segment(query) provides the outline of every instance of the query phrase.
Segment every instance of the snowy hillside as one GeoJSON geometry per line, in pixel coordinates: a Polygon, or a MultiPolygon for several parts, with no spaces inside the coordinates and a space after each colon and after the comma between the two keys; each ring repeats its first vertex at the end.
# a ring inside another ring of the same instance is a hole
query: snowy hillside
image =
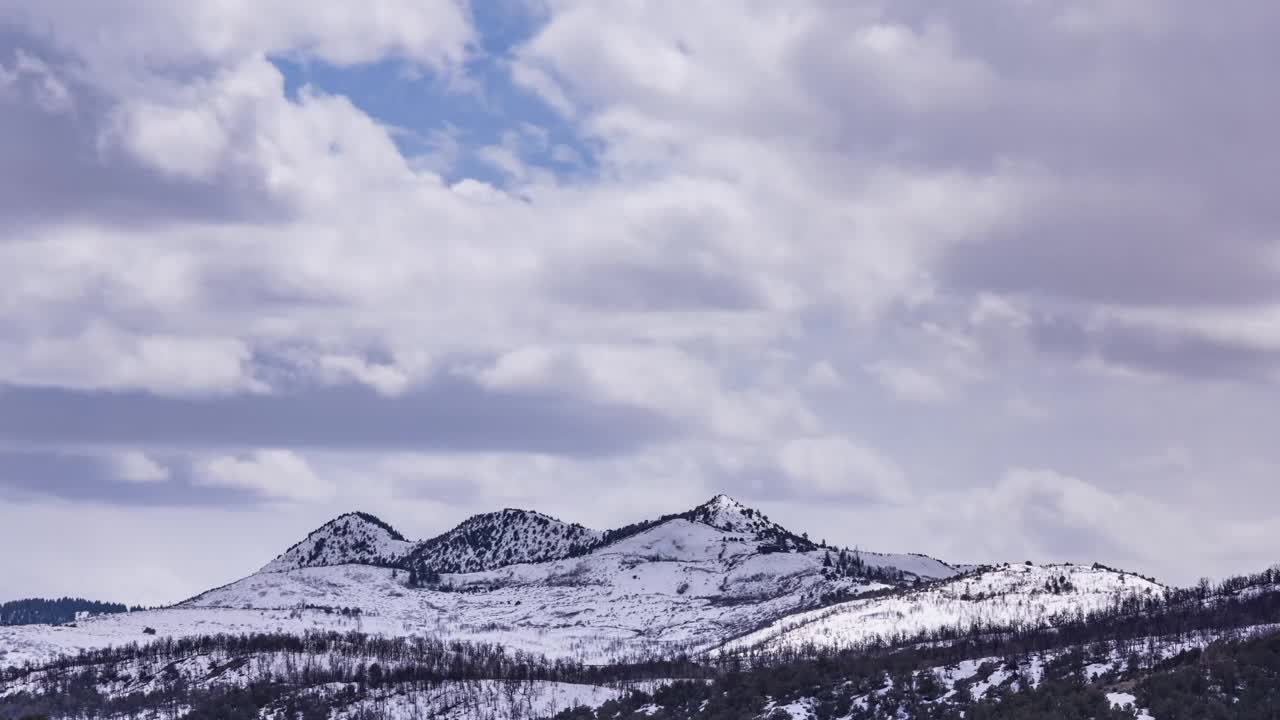
{"type": "Polygon", "coordinates": [[[982,565],[965,572],[926,555],[866,553],[812,542],[723,495],[690,510],[600,533],[520,509],[475,516],[436,538],[414,544],[373,516],[352,513],[325,524],[261,571],[170,608],[82,618],[74,624],[0,627],[0,717],[42,709],[79,707],[81,717],[179,717],[189,708],[258,707],[245,717],[530,719],[567,711],[561,718],[781,718],[934,717],[961,720],[979,703],[1040,703],[1038,692],[1082,694],[1096,719],[1111,705],[1150,708],[1154,717],[1175,718],[1159,700],[1167,686],[1142,687],[1144,674],[1171,662],[1198,669],[1193,652],[1219,641],[1247,640],[1275,633],[1280,610],[1280,569],[1175,591],[1146,578],[1097,565],[982,565]],[[1057,682],[1078,672],[1088,685],[1057,682]],[[744,671],[750,678],[721,682],[744,671]]]}
{"type": "Polygon", "coordinates": [[[566,708],[598,706],[632,689],[653,690],[660,682],[627,680],[625,676],[602,674],[571,663],[552,664],[539,657],[509,653],[497,646],[433,642],[424,639],[380,641],[357,632],[205,637],[147,647],[126,646],[87,657],[0,675],[0,717],[9,717],[4,706],[23,697],[75,694],[91,698],[96,712],[75,713],[75,717],[132,717],[139,706],[162,704],[168,712],[145,714],[150,718],[181,716],[181,705],[171,699],[179,693],[220,710],[217,717],[246,717],[230,709],[248,695],[261,710],[255,717],[410,718],[429,718],[526,720],[549,717],[566,708]],[[264,680],[271,683],[275,701],[262,708],[264,680]]]}
{"type": "Polygon", "coordinates": [[[854,643],[863,638],[946,626],[1013,619],[1040,624],[1059,612],[1104,604],[1120,592],[1153,592],[1159,587],[1133,576],[1074,568],[1005,567],[958,579],[952,566],[926,556],[877,554],[820,546],[724,495],[688,511],[602,533],[526,511],[510,510],[476,516],[440,536],[414,544],[377,518],[361,514],[345,515],[321,527],[261,571],[169,609],[87,620],[74,627],[37,626],[0,630],[0,665],[46,660],[63,653],[167,637],[271,632],[360,631],[385,638],[414,636],[488,642],[555,657],[600,660],[714,649],[735,638],[734,647],[763,644],[854,643]],[[1071,582],[1046,591],[1043,583],[1060,575],[1071,582]]]}
{"type": "Polygon", "coordinates": [[[255,575],[198,597],[182,608],[287,610],[302,605],[359,608],[364,631],[431,635],[459,639],[492,641],[553,656],[583,656],[599,659],[618,655],[705,648],[791,612],[818,604],[823,597],[838,592],[853,594],[887,587],[883,584],[836,575],[825,566],[826,550],[800,553],[760,552],[766,541],[677,518],[576,557],[547,562],[515,564],[483,572],[442,574],[433,586],[411,588],[405,571],[351,565],[255,575]]]}
{"type": "Polygon", "coordinates": [[[419,572],[453,573],[483,571],[518,563],[539,562],[561,559],[588,549],[598,541],[602,533],[574,524],[569,524],[539,513],[514,509],[474,516],[448,532],[420,543],[406,559],[405,564],[419,572]]]}
{"type": "Polygon", "coordinates": [[[280,572],[306,567],[315,567],[354,563],[385,566],[399,563],[414,546],[388,524],[367,513],[347,513],[327,523],[266,565],[260,572],[280,572]]]}
{"type": "MultiPolygon", "coordinates": [[[[825,548],[781,553],[772,532],[760,537],[743,524],[750,515],[732,509],[706,518],[727,529],[680,517],[662,521],[570,557],[544,562],[513,564],[477,572],[439,574],[422,587],[413,587],[409,571],[395,567],[352,564],[262,572],[205,593],[171,610],[97,619],[74,628],[37,627],[22,632],[0,631],[0,647],[9,650],[9,662],[39,660],[76,649],[147,640],[143,627],[155,628],[158,637],[226,633],[361,629],[368,633],[391,636],[417,635],[495,642],[556,657],[606,658],[690,649],[706,649],[793,612],[817,606],[834,595],[851,596],[889,586],[833,566],[839,553],[825,548]]],[[[532,513],[500,513],[461,527],[497,546],[559,551],[573,545],[572,535],[592,532],[538,520],[532,513]]],[[[303,559],[327,534],[313,535],[314,542],[299,545],[303,559]]],[[[472,546],[445,541],[437,547],[466,549],[472,546]]]]}
{"type": "MultiPolygon", "coordinates": [[[[510,509],[473,516],[452,529],[427,540],[411,542],[384,521],[365,513],[349,513],[325,524],[264,567],[260,572],[283,572],[303,568],[358,564],[401,568],[423,578],[438,575],[486,571],[517,564],[548,562],[592,553],[669,522],[683,521],[713,528],[732,538],[753,541],[758,553],[819,551],[819,545],[770,521],[767,516],[722,494],[690,510],[603,532],[527,510],[510,509]]],[[[860,572],[888,581],[947,578],[957,574],[956,568],[924,555],[888,554],[821,548],[842,556],[860,572]]]]}
{"type": "Polygon", "coordinates": [[[1155,596],[1165,592],[1164,586],[1132,574],[1095,566],[1022,564],[982,569],[940,584],[885,597],[857,599],[818,610],[793,615],[727,644],[726,649],[799,649],[807,647],[854,647],[876,638],[908,637],[936,629],[960,627],[1033,627],[1051,623],[1054,617],[1088,612],[1112,606],[1125,596],[1155,596]]]}

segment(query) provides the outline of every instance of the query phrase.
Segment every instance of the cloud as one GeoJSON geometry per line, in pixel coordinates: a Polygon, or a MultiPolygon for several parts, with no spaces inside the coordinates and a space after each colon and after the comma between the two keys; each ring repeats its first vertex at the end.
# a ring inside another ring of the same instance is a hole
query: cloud
{"type": "Polygon", "coordinates": [[[909,501],[913,494],[900,468],[875,450],[841,437],[809,437],[792,440],[784,444],[778,452],[778,464],[790,482],[789,491],[796,497],[841,498],[876,502],[901,503],[909,501]]]}
{"type": "Polygon", "coordinates": [[[1033,400],[1017,394],[1006,401],[1004,408],[1009,415],[1020,420],[1035,422],[1045,421],[1051,417],[1051,413],[1042,405],[1033,400]]]}
{"type": "Polygon", "coordinates": [[[20,345],[7,338],[0,340],[0,377],[26,385],[62,386],[88,390],[130,390],[143,388],[167,394],[197,394],[259,390],[263,385],[252,376],[249,349],[238,338],[158,335],[130,336],[99,325],[71,338],[40,337],[20,345]]]}
{"type": "Polygon", "coordinates": [[[1274,522],[1255,523],[1238,517],[1218,517],[1134,492],[1106,489],[1095,483],[1048,469],[1010,468],[993,484],[966,492],[941,494],[924,503],[927,523],[937,531],[952,536],[967,547],[966,552],[992,561],[1085,562],[1097,560],[1136,571],[1151,573],[1168,582],[1190,583],[1196,578],[1196,568],[1227,564],[1240,570],[1266,565],[1265,551],[1248,538],[1274,530],[1274,522]],[[982,533],[960,534],[963,528],[982,527],[982,533]]]}
{"type": "Polygon", "coordinates": [[[127,482],[140,483],[148,483],[163,482],[169,480],[172,474],[169,468],[155,461],[145,453],[140,451],[126,451],[116,456],[116,472],[119,477],[127,482]]]}
{"type": "Polygon", "coordinates": [[[41,112],[51,115],[67,113],[73,109],[75,103],[66,81],[61,78],[57,72],[42,60],[29,54],[21,48],[15,51],[13,65],[6,67],[0,63],[0,97],[14,103],[21,103],[25,98],[30,98],[41,112]]]}
{"type": "Polygon", "coordinates": [[[809,369],[804,378],[804,383],[811,388],[820,389],[841,388],[845,383],[839,371],[828,361],[824,359],[815,362],[809,369]]]}
{"type": "Polygon", "coordinates": [[[908,402],[924,404],[934,404],[944,402],[949,399],[950,393],[940,380],[918,369],[889,363],[878,363],[868,367],[868,370],[882,386],[899,399],[908,402]]]}
{"type": "MultiPolygon", "coordinates": [[[[1013,552],[1115,554],[1126,513],[1185,521],[1186,507],[1250,522],[1222,524],[1224,536],[1277,537],[1251,502],[1266,475],[1235,472],[1230,457],[1274,463],[1269,387],[1277,378],[1275,153],[1270,153],[1279,106],[1267,92],[1280,13],[1265,3],[1230,0],[1227,8],[1150,2],[876,3],[697,4],[658,1],[605,10],[595,2],[555,2],[512,20],[449,0],[337,2],[320,14],[308,3],[245,4],[0,0],[0,233],[0,487],[30,508],[54,502],[248,511],[264,502],[260,447],[295,453],[335,494],[307,506],[316,516],[367,500],[430,510],[425,525],[505,499],[575,517],[636,520],[719,490],[739,493],[867,545],[954,548],[962,561],[1013,552]],[[1150,505],[1117,467],[1158,447],[1184,447],[1197,464],[1150,505]],[[166,482],[125,482],[113,458],[136,451],[170,471],[166,482]],[[937,503],[961,520],[918,525],[908,510],[937,503]],[[237,483],[195,484],[196,473],[215,458],[237,483]],[[1037,529],[986,517],[1019,511],[1045,524],[1037,529]],[[961,542],[989,521],[998,527],[990,545],[961,542]],[[1207,477],[1230,489],[1196,496],[1207,477]],[[1051,476],[1004,467],[1061,468],[1051,476]]],[[[1170,566],[1176,543],[1134,542],[1133,562],[1170,566]]],[[[1233,567],[1232,545],[1207,533],[1201,567],[1233,567]]]]}
{"type": "Polygon", "coordinates": [[[1032,342],[1040,349],[1075,359],[1090,367],[1154,379],[1222,380],[1246,382],[1268,381],[1280,374],[1280,348],[1254,338],[1233,336],[1220,332],[1205,333],[1185,322],[1169,323],[1126,320],[1123,315],[1108,318],[1105,314],[1086,319],[1063,315],[1038,318],[1029,329],[1032,342]]]}
{"type": "Polygon", "coordinates": [[[28,507],[52,502],[84,506],[107,505],[118,507],[233,509],[243,509],[262,501],[258,495],[245,489],[193,485],[188,458],[166,452],[161,462],[154,453],[134,450],[61,447],[23,449],[7,448],[0,452],[0,497],[10,504],[28,507]]]}
{"type": "Polygon", "coordinates": [[[289,450],[268,449],[256,451],[245,457],[221,456],[202,461],[196,469],[195,485],[210,487],[222,487],[249,490],[266,498],[290,501],[313,502],[330,499],[336,491],[336,486],[330,481],[316,475],[303,457],[289,450]]]}
{"type": "Polygon", "coordinates": [[[228,395],[167,397],[143,392],[89,392],[48,388],[0,387],[0,441],[23,446],[149,446],[193,449],[251,448],[266,444],[282,447],[375,451],[394,449],[449,450],[521,450],[579,456],[604,455],[634,451],[672,436],[681,425],[643,408],[571,397],[552,392],[492,393],[462,380],[445,378],[392,398],[359,385],[310,388],[304,391],[228,395]]]}
{"type": "MultiPolygon", "coordinates": [[[[644,262],[603,261],[594,263],[556,277],[551,288],[554,293],[567,301],[600,309],[627,312],[696,310],[733,311],[748,310],[758,306],[760,299],[754,290],[732,274],[709,267],[674,266],[660,258],[644,262]]],[[[707,262],[708,266],[720,263],[707,262]]]]}
{"type": "Polygon", "coordinates": [[[143,62],[132,52],[139,47],[148,49],[147,63],[179,66],[193,59],[223,63],[262,53],[292,53],[341,65],[372,62],[386,55],[401,55],[435,69],[459,65],[473,36],[464,6],[452,0],[373,0],[364,4],[340,3],[319,14],[308,3],[286,0],[265,9],[246,4],[201,0],[178,7],[139,0],[131,0],[88,10],[69,0],[32,3],[21,0],[4,0],[0,5],[8,17],[35,30],[49,33],[59,46],[111,68],[143,62]]]}

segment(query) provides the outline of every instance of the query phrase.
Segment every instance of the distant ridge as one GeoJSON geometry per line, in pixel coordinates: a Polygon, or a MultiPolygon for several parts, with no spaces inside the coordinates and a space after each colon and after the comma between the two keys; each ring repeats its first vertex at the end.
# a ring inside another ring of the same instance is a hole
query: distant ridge
{"type": "Polygon", "coordinates": [[[422,541],[410,541],[386,521],[366,512],[348,512],[321,526],[263,568],[263,572],[281,572],[304,568],[356,564],[398,568],[412,571],[414,578],[487,571],[518,564],[546,562],[584,556],[672,522],[683,521],[709,527],[758,543],[758,553],[809,553],[824,549],[838,554],[864,576],[891,583],[914,578],[945,578],[959,573],[955,567],[927,555],[874,553],[819,544],[770,520],[767,515],[722,493],[688,510],[601,531],[568,522],[531,510],[512,508],[471,516],[450,530],[422,541]]]}

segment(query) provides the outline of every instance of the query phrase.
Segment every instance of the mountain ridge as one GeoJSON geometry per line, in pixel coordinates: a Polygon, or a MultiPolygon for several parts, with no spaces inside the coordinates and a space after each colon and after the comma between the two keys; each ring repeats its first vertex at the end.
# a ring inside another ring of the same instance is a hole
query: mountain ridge
{"type": "MultiPolygon", "coordinates": [[[[534,510],[511,508],[473,515],[448,530],[423,540],[409,541],[390,524],[371,514],[362,512],[345,513],[320,526],[262,568],[267,573],[303,568],[353,564],[368,564],[395,567],[424,575],[491,570],[513,564],[550,561],[581,556],[674,520],[686,520],[765,542],[761,552],[809,552],[828,547],[771,521],[764,513],[721,493],[692,508],[602,531],[593,530],[577,522],[567,522],[534,510]],[[335,542],[328,530],[356,518],[368,526],[355,541],[335,542]]],[[[936,564],[935,571],[945,568],[955,573],[954,566],[922,553],[893,554],[853,551],[872,567],[889,566],[895,557],[913,557],[936,564]]],[[[919,577],[921,572],[907,571],[919,577]]]]}
{"type": "Polygon", "coordinates": [[[815,642],[836,648],[902,632],[926,632],[986,619],[1014,620],[1027,626],[1049,627],[1058,613],[1074,604],[1087,610],[1159,591],[1124,573],[1096,567],[1088,570],[1088,582],[1074,580],[1075,570],[987,565],[964,575],[943,561],[919,554],[876,554],[812,542],[727,496],[719,495],[691,509],[608,531],[597,531],[532,511],[511,508],[471,516],[447,532],[411,543],[391,525],[367,513],[345,513],[319,527],[259,571],[168,608],[88,620],[58,633],[40,627],[0,634],[0,659],[8,646],[10,663],[47,659],[82,650],[168,637],[255,632],[294,635],[314,630],[359,631],[382,637],[431,637],[449,641],[496,643],[511,650],[593,662],[699,655],[730,649],[803,647],[815,642]]]}

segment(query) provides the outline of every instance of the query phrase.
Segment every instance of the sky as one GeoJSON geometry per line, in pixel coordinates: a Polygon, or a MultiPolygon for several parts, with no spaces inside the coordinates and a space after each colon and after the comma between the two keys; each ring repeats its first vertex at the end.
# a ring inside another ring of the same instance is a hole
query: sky
{"type": "Polygon", "coordinates": [[[1151,0],[816,1],[336,0],[187,0],[0,0],[0,598],[69,594],[136,603],[169,603],[252,572],[322,522],[351,509],[375,513],[411,537],[431,537],[474,513],[519,506],[602,529],[685,509],[723,491],[798,532],[861,549],[928,553],[952,562],[1099,561],[1179,583],[1261,569],[1279,560],[1280,278],[1279,4],[1258,0],[1200,3],[1151,0]]]}

